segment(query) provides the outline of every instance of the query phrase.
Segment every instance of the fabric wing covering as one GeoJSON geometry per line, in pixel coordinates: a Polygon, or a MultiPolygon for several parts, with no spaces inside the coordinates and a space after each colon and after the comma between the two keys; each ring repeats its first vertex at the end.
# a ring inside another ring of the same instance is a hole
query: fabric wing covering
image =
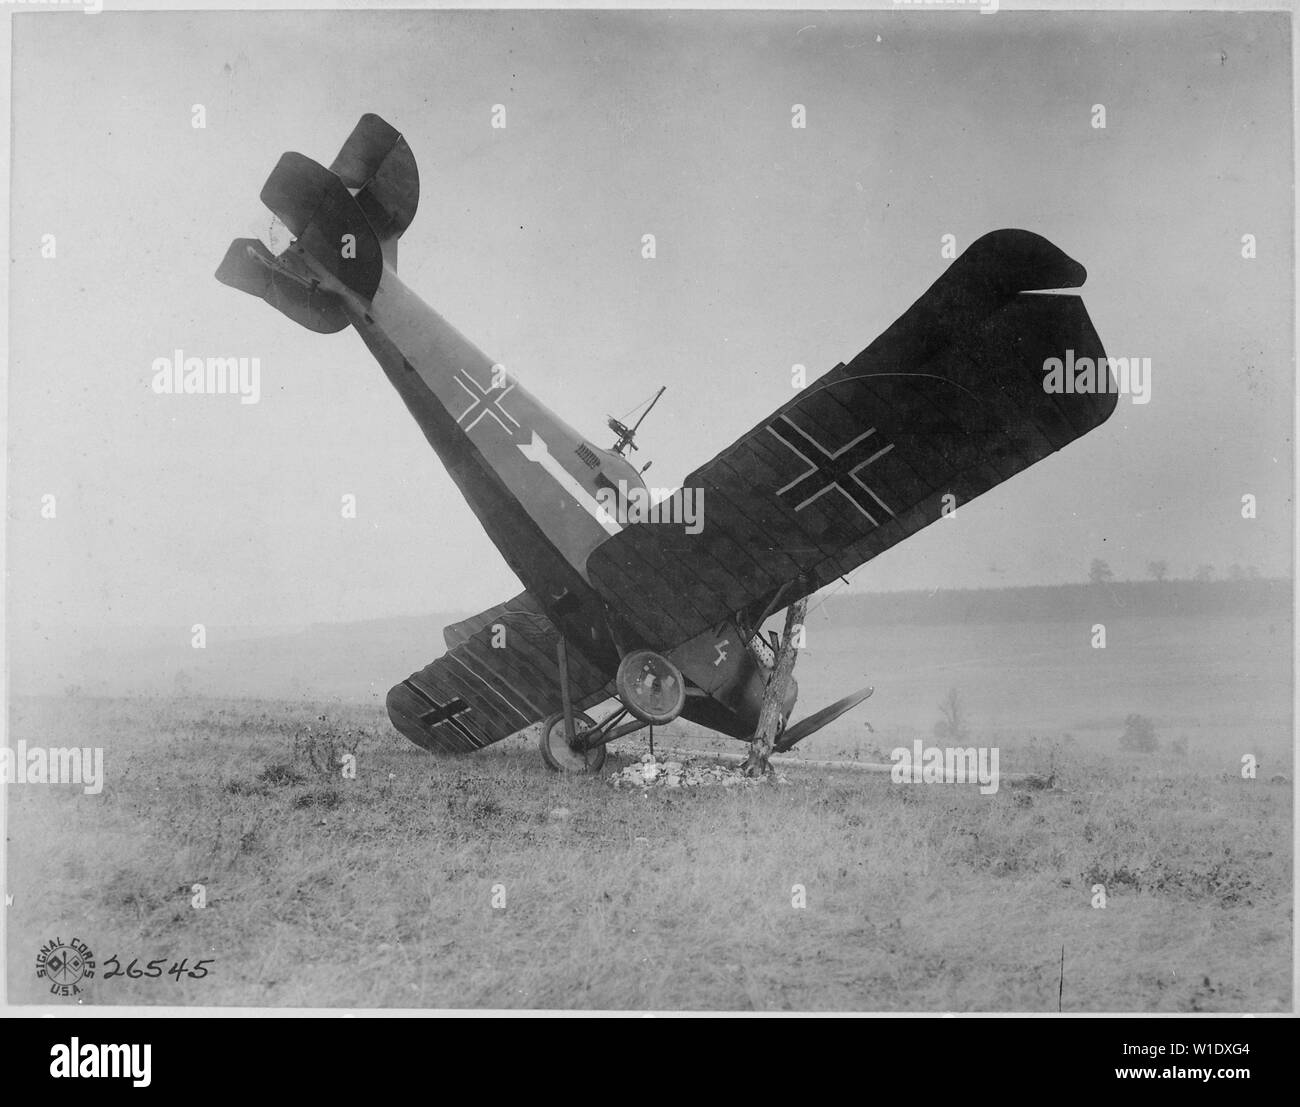
{"type": "Polygon", "coordinates": [[[1117,404],[1114,391],[1054,395],[1043,387],[1047,359],[1102,359],[1101,380],[1110,381],[1103,348],[1079,296],[1032,293],[1023,289],[1073,287],[1083,283],[1085,270],[1044,239],[1025,231],[999,231],[978,239],[896,323],[851,362],[832,369],[686,479],[683,490],[695,490],[704,525],[698,534],[687,533],[685,523],[638,522],[598,546],[587,562],[590,581],[652,648],[668,651],[737,613],[751,619],[833,582],[940,517],[943,506],[961,506],[1105,422],[1117,404]]]}
{"type": "MultiPolygon", "coordinates": [[[[389,690],[387,701],[388,715],[401,734],[434,753],[468,753],[503,739],[562,709],[557,652],[559,633],[528,592],[443,631],[449,652],[389,690]]],[[[577,650],[568,650],[568,666],[575,711],[609,698],[606,689],[609,677],[590,665],[577,650]]]]}

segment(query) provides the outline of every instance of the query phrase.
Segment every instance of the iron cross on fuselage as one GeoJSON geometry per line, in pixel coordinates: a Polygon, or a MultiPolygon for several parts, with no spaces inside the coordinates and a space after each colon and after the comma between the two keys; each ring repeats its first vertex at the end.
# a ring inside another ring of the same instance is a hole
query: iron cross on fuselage
{"type": "Polygon", "coordinates": [[[454,374],[453,379],[471,399],[470,406],[457,418],[457,422],[467,433],[475,427],[484,416],[491,416],[511,437],[521,424],[504,409],[503,400],[515,386],[506,376],[502,367],[493,365],[490,385],[485,389],[466,372],[454,374]]]}

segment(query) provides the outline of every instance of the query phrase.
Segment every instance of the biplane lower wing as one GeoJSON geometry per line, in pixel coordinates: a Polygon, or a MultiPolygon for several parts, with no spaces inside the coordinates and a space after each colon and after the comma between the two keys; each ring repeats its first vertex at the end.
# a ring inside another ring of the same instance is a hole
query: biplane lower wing
{"type": "Polygon", "coordinates": [[[739,613],[752,620],[836,580],[940,517],[943,507],[961,506],[1085,434],[1109,418],[1117,401],[1113,390],[1054,395],[1044,389],[1045,361],[1058,357],[1072,368],[1102,361],[1095,380],[1111,381],[1102,345],[1079,297],[1023,291],[1082,285],[1084,269],[1042,238],[1024,231],[998,231],[979,240],[890,328],[849,364],[839,364],[685,480],[682,491],[695,491],[704,526],[695,535],[673,522],[637,523],[602,543],[586,562],[590,581],[632,629],[656,649],[669,649],[739,613]]]}
{"type": "MultiPolygon", "coordinates": [[[[434,753],[468,753],[501,740],[562,709],[557,647],[561,636],[528,592],[444,630],[449,652],[388,691],[387,712],[397,730],[420,746],[434,753]]],[[[606,686],[612,677],[591,665],[577,650],[566,653],[575,710],[591,706],[609,697],[606,686]]]]}

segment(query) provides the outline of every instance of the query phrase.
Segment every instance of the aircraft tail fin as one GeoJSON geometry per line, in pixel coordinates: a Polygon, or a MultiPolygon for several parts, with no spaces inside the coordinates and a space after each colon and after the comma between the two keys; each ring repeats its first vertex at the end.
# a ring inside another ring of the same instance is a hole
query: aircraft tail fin
{"type": "Polygon", "coordinates": [[[376,114],[363,115],[329,168],[348,188],[356,190],[355,198],[380,239],[388,265],[396,268],[396,241],[413,220],[419,201],[419,175],[414,156],[402,135],[376,114]]]}
{"type": "Polygon", "coordinates": [[[295,241],[277,257],[258,241],[244,238],[233,242],[215,276],[219,281],[262,298],[308,329],[329,334],[346,326],[349,320],[340,298],[322,286],[321,268],[363,299],[371,300],[380,285],[385,265],[396,268],[396,242],[413,218],[418,204],[418,174],[413,156],[403,137],[379,117],[368,113],[360,120],[329,169],[297,152],[284,153],[261,190],[260,199],[286,226],[295,241]]]}

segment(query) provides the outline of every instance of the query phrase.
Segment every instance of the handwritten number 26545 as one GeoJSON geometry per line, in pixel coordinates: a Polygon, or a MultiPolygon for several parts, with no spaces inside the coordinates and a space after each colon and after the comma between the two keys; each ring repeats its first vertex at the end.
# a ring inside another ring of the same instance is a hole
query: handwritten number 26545
{"type": "MultiPolygon", "coordinates": [[[[149,961],[145,969],[138,968],[139,958],[132,959],[124,971],[118,958],[115,954],[106,959],[105,966],[109,970],[104,973],[103,979],[107,980],[119,976],[125,976],[131,979],[147,978],[156,979],[164,975],[163,967],[167,962],[167,958],[159,958],[149,961]]],[[[190,968],[187,958],[173,963],[165,972],[178,982],[183,974],[195,979],[202,979],[208,975],[207,965],[211,964],[216,959],[201,959],[190,968]]]]}

